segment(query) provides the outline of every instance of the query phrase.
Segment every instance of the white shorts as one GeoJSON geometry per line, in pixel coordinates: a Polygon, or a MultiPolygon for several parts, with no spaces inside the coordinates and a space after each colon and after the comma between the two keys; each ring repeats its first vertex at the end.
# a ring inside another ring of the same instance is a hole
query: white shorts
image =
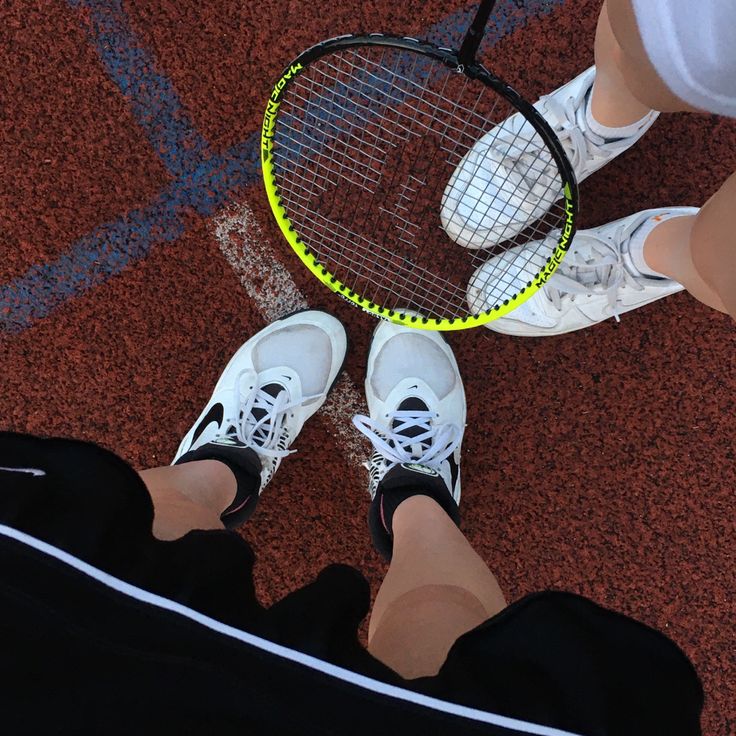
{"type": "Polygon", "coordinates": [[[736,0],[631,0],[645,50],[654,67],[669,89],[682,100],[699,109],[736,118],[736,0]]]}

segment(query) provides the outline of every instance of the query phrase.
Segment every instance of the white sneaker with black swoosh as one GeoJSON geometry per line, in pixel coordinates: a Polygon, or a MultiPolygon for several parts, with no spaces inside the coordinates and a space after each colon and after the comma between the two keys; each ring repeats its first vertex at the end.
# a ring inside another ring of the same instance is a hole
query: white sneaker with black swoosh
{"type": "Polygon", "coordinates": [[[372,500],[369,523],[374,544],[383,555],[390,558],[392,545],[389,514],[384,496],[420,487],[444,508],[454,521],[459,524],[458,506],[461,494],[460,453],[466,418],[466,402],[461,376],[451,348],[439,333],[423,331],[383,322],[375,330],[369,356],[365,388],[370,417],[357,415],[352,421],[370,440],[375,450],[367,464],[369,472],[369,491],[372,500]]]}
{"type": "MultiPolygon", "coordinates": [[[[236,470],[240,467],[257,470],[260,480],[258,494],[270,482],[282,459],[294,451],[289,449],[305,423],[323,404],[342,367],[347,349],[347,337],[343,326],[337,319],[323,312],[308,309],[274,322],[249,339],[235,354],[222,373],[210,399],[200,416],[181,442],[172,464],[208,458],[221,459],[236,470]]],[[[236,497],[236,501],[223,515],[223,519],[239,510],[249,500],[236,497]]]]}

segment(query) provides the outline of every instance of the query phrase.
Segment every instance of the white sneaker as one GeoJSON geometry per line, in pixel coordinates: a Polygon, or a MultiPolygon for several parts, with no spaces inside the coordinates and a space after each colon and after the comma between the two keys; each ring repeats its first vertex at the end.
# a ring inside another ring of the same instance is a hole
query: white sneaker
{"type": "MultiPolygon", "coordinates": [[[[474,249],[491,247],[518,234],[529,225],[544,215],[563,193],[555,184],[559,179],[556,165],[534,128],[520,113],[516,113],[479,139],[462,160],[454,172],[444,192],[441,208],[441,221],[450,238],[465,247],[474,249]]],[[[620,139],[608,140],[592,132],[585,114],[596,71],[594,65],[549,95],[541,97],[535,106],[556,133],[572,165],[578,182],[584,179],[633,145],[651,127],[659,113],[653,111],[645,117],[635,133],[620,139]]]]}
{"type": "MultiPolygon", "coordinates": [[[[547,283],[536,293],[507,316],[485,324],[489,329],[505,334],[519,336],[544,336],[561,334],[581,329],[632,310],[682,290],[683,286],[676,281],[642,274],[633,263],[630,253],[631,241],[635,231],[654,217],[667,219],[671,216],[696,215],[699,209],[689,206],[646,210],[596,228],[578,231],[570,251],[547,283]]],[[[492,258],[475,272],[468,287],[468,304],[474,313],[488,308],[487,303],[496,298],[491,274],[497,274],[500,260],[506,258],[510,261],[525,248],[533,251],[539,243],[530,243],[514,248],[506,254],[492,258]]]]}
{"type": "Polygon", "coordinates": [[[386,518],[383,495],[398,489],[421,487],[444,508],[455,522],[459,523],[458,506],[461,494],[460,453],[466,418],[466,403],[462,381],[452,350],[439,333],[420,331],[382,321],[375,331],[370,351],[365,386],[370,417],[357,415],[353,420],[356,427],[371,440],[375,451],[367,464],[369,471],[369,491],[372,501],[369,521],[374,543],[382,554],[390,558],[391,548],[390,519],[386,518]]]}
{"type": "Polygon", "coordinates": [[[347,338],[343,326],[336,318],[319,311],[303,311],[274,322],[249,339],[235,354],[224,370],[205,409],[182,441],[172,464],[208,458],[222,459],[238,476],[238,468],[253,475],[254,469],[260,481],[253,499],[252,489],[239,489],[234,502],[223,514],[223,522],[237,512],[239,521],[243,520],[242,508],[247,504],[251,514],[258,495],[270,481],[304,424],[323,404],[342,367],[347,349],[347,338]]]}

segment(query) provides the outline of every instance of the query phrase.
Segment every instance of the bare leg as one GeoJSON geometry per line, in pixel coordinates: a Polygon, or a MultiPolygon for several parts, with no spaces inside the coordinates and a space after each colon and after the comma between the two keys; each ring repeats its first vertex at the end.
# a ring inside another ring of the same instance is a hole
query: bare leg
{"type": "Polygon", "coordinates": [[[649,60],[643,45],[630,0],[607,0],[603,4],[598,23],[595,43],[596,78],[591,101],[591,110],[594,118],[604,126],[619,127],[635,123],[651,110],[657,110],[661,112],[694,111],[692,107],[674,95],[660,78],[649,60]]]}
{"type": "MultiPolygon", "coordinates": [[[[683,284],[690,294],[708,306],[736,317],[736,243],[733,234],[732,216],[736,208],[736,174],[728,180],[695,217],[682,217],[666,221],[652,231],[644,245],[644,258],[651,268],[683,284]]],[[[643,45],[630,0],[606,0],[600,13],[595,42],[596,78],[591,101],[591,112],[596,120],[605,126],[618,127],[633,124],[652,109],[663,111],[694,111],[692,107],[672,94],[660,78],[649,60],[643,45]]]]}
{"type": "MultiPolygon", "coordinates": [[[[369,651],[405,677],[410,678],[436,673],[455,639],[506,607],[506,603],[494,576],[447,515],[433,500],[423,496],[416,496],[408,499],[398,507],[393,516],[394,550],[392,562],[374,605],[369,628],[369,651]]],[[[170,467],[162,467],[140,472],[154,503],[154,535],[161,540],[177,539],[193,529],[223,529],[219,514],[233,501],[236,489],[235,479],[227,466],[216,461],[207,460],[170,467]]]]}
{"type": "Polygon", "coordinates": [[[596,32],[595,47],[596,76],[591,99],[591,111],[594,118],[603,125],[611,127],[621,127],[633,124],[645,117],[653,109],[638,100],[631,92],[617,61],[622,52],[611,27],[606,3],[604,1],[599,18],[596,32]]]}
{"type": "Polygon", "coordinates": [[[193,529],[224,529],[220,515],[234,499],[236,491],[235,477],[226,465],[215,460],[203,460],[179,465],[162,467],[141,471],[139,474],[145,483],[153,501],[154,509],[153,535],[162,540],[177,539],[193,529]]]}
{"type": "MultiPolygon", "coordinates": [[[[716,290],[701,275],[701,271],[695,264],[695,252],[707,253],[717,251],[720,245],[730,245],[728,254],[724,253],[715,270],[722,269],[729,261],[736,262],[733,251],[735,246],[722,231],[722,226],[725,221],[717,212],[703,208],[697,216],[678,217],[667,220],[653,230],[647,238],[644,245],[644,259],[651,268],[681,283],[696,299],[717,310],[724,312],[729,311],[716,290]]],[[[708,274],[714,270],[705,263],[702,273],[708,274]]],[[[731,271],[731,284],[736,284],[736,272],[731,271]]],[[[736,301],[731,306],[731,314],[736,318],[736,301]]]]}
{"type": "Polygon", "coordinates": [[[720,299],[722,311],[729,313],[732,318],[736,319],[736,237],[734,227],[734,212],[736,212],[736,173],[728,178],[724,184],[708,201],[700,211],[693,225],[690,247],[692,261],[696,271],[720,299]]]}
{"type": "Polygon", "coordinates": [[[402,503],[394,513],[392,524],[394,537],[392,562],[376,599],[369,626],[369,651],[380,660],[408,679],[437,673],[454,641],[460,636],[504,608],[506,603],[496,579],[459,530],[437,503],[425,496],[413,496],[402,503]]]}

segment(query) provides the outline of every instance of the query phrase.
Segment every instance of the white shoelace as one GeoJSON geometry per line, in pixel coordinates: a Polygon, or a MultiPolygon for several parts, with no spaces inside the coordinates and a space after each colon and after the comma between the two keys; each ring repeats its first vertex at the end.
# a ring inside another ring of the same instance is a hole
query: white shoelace
{"type": "Polygon", "coordinates": [[[526,151],[520,155],[506,154],[489,148],[486,159],[493,162],[497,174],[503,173],[504,183],[502,190],[505,194],[521,198],[520,208],[524,211],[531,213],[535,206],[549,193],[549,183],[553,181],[552,176],[557,170],[551,167],[555,164],[546,149],[541,149],[526,151]]]}
{"type": "MultiPolygon", "coordinates": [[[[605,158],[628,149],[631,145],[631,135],[626,135],[619,139],[608,140],[597,135],[587,124],[585,107],[588,103],[589,88],[583,88],[577,95],[561,98],[553,94],[542,98],[544,109],[543,115],[558,137],[577,176],[581,179],[589,174],[591,162],[605,158]]],[[[522,209],[529,209],[539,201],[548,196],[550,184],[558,178],[556,165],[550,153],[541,143],[541,139],[537,136],[526,144],[515,140],[514,147],[518,150],[513,152],[503,149],[504,136],[502,132],[496,141],[490,143],[485,156],[493,162],[499,171],[506,171],[507,190],[511,194],[520,187],[531,200],[522,204],[522,209]]],[[[652,122],[649,118],[642,123],[642,127],[652,122]]]]}
{"type": "Polygon", "coordinates": [[[628,269],[623,257],[623,249],[626,243],[644,222],[636,221],[623,223],[612,232],[612,242],[589,233],[585,234],[585,248],[590,250],[593,258],[587,260],[571,251],[567,254],[560,267],[541,290],[558,311],[562,311],[562,301],[567,298],[574,300],[576,295],[605,295],[616,321],[620,321],[617,306],[619,289],[625,285],[641,292],[645,288],[628,269]],[[613,243],[621,244],[618,248],[613,243]]]}
{"type": "MultiPolygon", "coordinates": [[[[558,179],[556,165],[550,153],[542,144],[541,138],[536,137],[519,152],[506,151],[496,142],[492,143],[485,155],[496,167],[496,171],[506,171],[505,188],[509,192],[524,191],[523,210],[530,210],[548,194],[550,183],[558,179]]],[[[628,140],[608,142],[602,139],[594,140],[585,135],[578,120],[579,107],[585,104],[587,91],[576,97],[567,97],[562,101],[552,95],[544,99],[547,110],[543,115],[557,135],[575,171],[580,174],[586,162],[602,151],[629,147],[628,140]]],[[[522,145],[517,142],[516,147],[522,145]]],[[[498,139],[503,140],[503,135],[498,139]]]]}
{"type": "Polygon", "coordinates": [[[239,442],[263,455],[278,458],[282,458],[297,451],[279,448],[279,442],[283,433],[286,415],[289,411],[305,402],[319,397],[303,397],[299,403],[289,403],[289,393],[285,388],[274,396],[256,386],[256,374],[249,371],[241,371],[236,380],[237,404],[242,412],[241,417],[227,419],[225,424],[232,426],[224,437],[235,437],[239,442]],[[255,387],[246,396],[242,395],[240,387],[243,378],[248,372],[253,374],[249,377],[255,387]],[[253,414],[253,410],[262,410],[264,415],[257,419],[253,414]]]}
{"type": "Polygon", "coordinates": [[[368,417],[359,414],[352,418],[354,426],[369,439],[377,452],[387,461],[389,468],[401,463],[416,463],[439,471],[441,463],[451,455],[458,446],[462,438],[462,429],[455,424],[449,423],[433,426],[432,421],[439,417],[435,412],[410,410],[392,411],[387,418],[387,425],[383,425],[368,417]],[[417,428],[423,431],[415,436],[409,436],[401,433],[417,428]]]}
{"type": "Polygon", "coordinates": [[[567,96],[563,101],[553,96],[545,98],[545,103],[547,111],[544,116],[557,135],[575,171],[579,175],[584,171],[586,163],[604,151],[612,151],[629,148],[631,144],[628,137],[617,140],[606,140],[598,137],[590,130],[587,136],[581,127],[578,117],[578,111],[584,117],[584,111],[580,111],[581,106],[586,105],[587,89],[583,94],[576,97],[567,96]]]}

